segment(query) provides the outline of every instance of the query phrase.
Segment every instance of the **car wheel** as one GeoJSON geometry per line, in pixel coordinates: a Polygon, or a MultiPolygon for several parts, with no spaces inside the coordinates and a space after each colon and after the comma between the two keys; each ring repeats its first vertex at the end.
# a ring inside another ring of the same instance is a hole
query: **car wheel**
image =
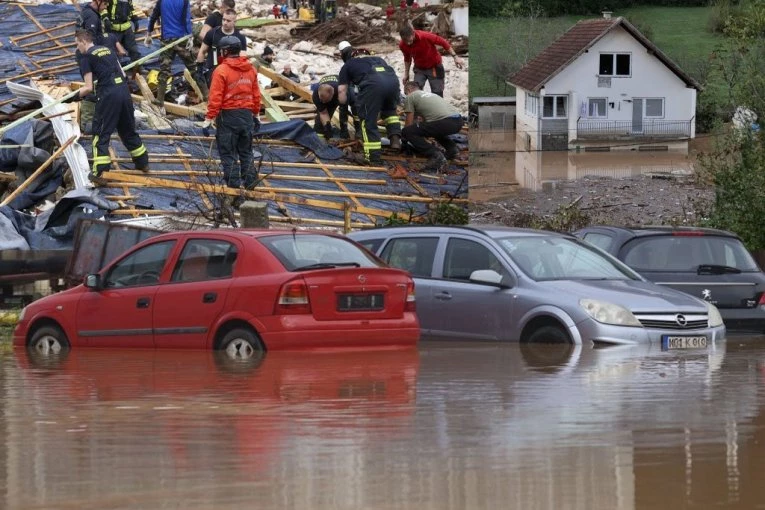
{"type": "Polygon", "coordinates": [[[571,343],[571,340],[568,334],[559,326],[542,326],[529,335],[526,341],[530,343],[571,343]]]}
{"type": "Polygon", "coordinates": [[[524,361],[529,368],[545,372],[554,372],[565,366],[570,361],[575,350],[575,345],[572,343],[557,343],[553,344],[537,342],[533,343],[529,342],[520,343],[520,351],[524,361]]]}
{"type": "Polygon", "coordinates": [[[220,345],[220,349],[225,352],[228,358],[232,360],[248,360],[260,357],[264,351],[263,346],[259,338],[253,331],[243,328],[235,328],[227,333],[223,338],[220,345]]]}
{"type": "Polygon", "coordinates": [[[53,356],[62,354],[70,349],[69,342],[64,332],[57,326],[46,326],[37,330],[32,336],[28,345],[29,349],[38,355],[44,356],[49,355],[53,356]]]}

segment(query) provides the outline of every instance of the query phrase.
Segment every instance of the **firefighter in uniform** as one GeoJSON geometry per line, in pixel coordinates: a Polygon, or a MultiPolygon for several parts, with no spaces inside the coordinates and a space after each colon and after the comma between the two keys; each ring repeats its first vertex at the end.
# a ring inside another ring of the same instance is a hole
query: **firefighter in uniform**
{"type": "Polygon", "coordinates": [[[356,107],[361,121],[361,131],[365,160],[369,163],[381,163],[381,139],[377,124],[378,115],[382,117],[393,149],[401,149],[401,123],[396,111],[400,95],[399,82],[394,70],[380,57],[371,55],[364,49],[355,50],[347,41],[341,41],[339,48],[344,64],[339,73],[338,99],[341,104],[349,104],[349,87],[357,85],[356,107]]]}
{"type": "MultiPolygon", "coordinates": [[[[126,54],[125,50],[112,34],[104,34],[102,24],[102,20],[100,15],[106,0],[92,0],[89,4],[83,7],[77,22],[77,28],[88,30],[94,36],[93,44],[106,46],[119,54],[126,54]]],[[[88,97],[84,98],[80,108],[80,118],[79,123],[81,131],[89,134],[92,133],[92,122],[95,110],[95,103],[96,99],[94,94],[90,94],[88,97]]],[[[78,66],[79,66],[82,55],[78,50],[75,55],[78,66]]]]}
{"type": "Polygon", "coordinates": [[[203,129],[208,129],[216,121],[216,139],[225,182],[228,187],[238,189],[243,184],[246,190],[252,189],[257,183],[257,174],[253,166],[252,142],[254,133],[259,130],[260,122],[258,117],[261,104],[261,98],[257,80],[257,73],[247,57],[239,55],[242,48],[240,38],[230,35],[222,38],[218,44],[222,61],[213,73],[207,111],[203,129]]]}
{"type": "MultiPolygon", "coordinates": [[[[103,25],[107,33],[112,33],[120,44],[126,49],[132,63],[141,58],[140,52],[138,51],[135,34],[139,28],[139,18],[135,10],[131,0],[106,0],[106,8],[101,14],[103,25]]],[[[133,70],[138,73],[138,67],[133,70]]]]}
{"type": "Polygon", "coordinates": [[[66,101],[78,101],[95,90],[97,98],[94,121],[92,180],[99,177],[111,168],[111,159],[108,152],[112,133],[116,129],[120,138],[130,153],[136,169],[147,171],[149,160],[147,151],[135,129],[135,123],[133,105],[125,74],[114,52],[107,47],[93,45],[93,35],[88,30],[78,30],[75,35],[77,47],[83,56],[80,62],[80,71],[84,78],[85,84],[77,93],[66,101]]]}
{"type": "Polygon", "coordinates": [[[354,126],[359,134],[360,132],[360,126],[355,124],[356,110],[354,104],[354,97],[349,89],[349,94],[348,104],[340,104],[338,100],[338,75],[325,75],[318,83],[312,94],[312,100],[317,110],[314,126],[314,130],[327,140],[331,138],[332,134],[331,119],[339,106],[340,138],[349,138],[348,127],[349,108],[354,117],[354,126]]]}

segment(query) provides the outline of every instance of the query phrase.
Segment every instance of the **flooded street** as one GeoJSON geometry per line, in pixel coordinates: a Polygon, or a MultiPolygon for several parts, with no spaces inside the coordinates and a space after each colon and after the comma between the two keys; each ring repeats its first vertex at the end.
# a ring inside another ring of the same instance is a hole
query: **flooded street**
{"type": "Polygon", "coordinates": [[[320,353],[273,353],[254,366],[232,365],[208,352],[75,350],[58,363],[30,359],[24,350],[6,350],[0,356],[1,430],[5,439],[0,449],[3,477],[0,507],[7,509],[216,508],[462,509],[467,508],[588,509],[765,508],[761,479],[765,464],[765,339],[734,337],[703,352],[663,352],[656,346],[606,348],[422,342],[418,350],[320,353]]]}

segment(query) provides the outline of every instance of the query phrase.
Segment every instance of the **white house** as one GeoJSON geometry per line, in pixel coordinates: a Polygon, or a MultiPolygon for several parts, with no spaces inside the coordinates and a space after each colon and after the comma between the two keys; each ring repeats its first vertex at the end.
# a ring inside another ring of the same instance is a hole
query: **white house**
{"type": "Polygon", "coordinates": [[[687,151],[687,140],[695,137],[695,115],[697,92],[701,87],[625,19],[604,13],[604,18],[580,21],[507,80],[517,88],[516,128],[518,132],[516,150],[525,151],[567,150],[602,151],[630,146],[642,150],[654,147],[665,150],[684,144],[687,151]]]}

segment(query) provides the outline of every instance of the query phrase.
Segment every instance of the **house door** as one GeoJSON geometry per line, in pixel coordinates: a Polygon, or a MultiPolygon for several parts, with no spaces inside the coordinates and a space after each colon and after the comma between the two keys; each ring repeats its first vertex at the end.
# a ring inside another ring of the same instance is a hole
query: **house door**
{"type": "Polygon", "coordinates": [[[632,133],[643,133],[643,106],[644,100],[641,98],[633,98],[632,125],[632,133]]]}

